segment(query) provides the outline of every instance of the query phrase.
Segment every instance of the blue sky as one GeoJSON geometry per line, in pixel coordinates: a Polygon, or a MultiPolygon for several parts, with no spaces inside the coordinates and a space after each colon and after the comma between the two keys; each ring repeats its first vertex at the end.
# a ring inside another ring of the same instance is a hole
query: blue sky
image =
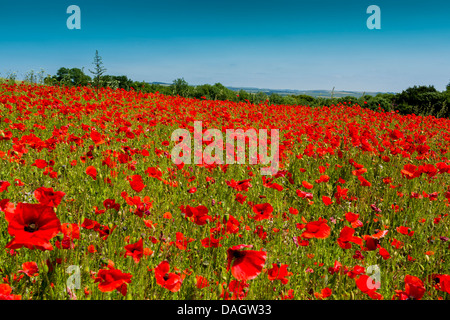
{"type": "Polygon", "coordinates": [[[433,85],[439,90],[444,90],[450,79],[450,1],[363,0],[353,1],[252,0],[212,1],[149,0],[107,1],[64,0],[39,2],[26,0],[20,1],[0,0],[0,76],[15,70],[21,78],[27,71],[44,69],[46,73],[53,74],[61,67],[84,67],[86,74],[91,67],[94,54],[98,50],[108,74],[125,75],[134,80],[171,82],[182,77],[190,84],[221,83],[227,86],[244,86],[264,88],[310,90],[316,89],[397,92],[414,85],[433,85]],[[365,24],[369,16],[365,11],[369,5],[378,5],[381,10],[381,30],[369,30],[365,24]],[[69,30],[65,24],[69,16],[66,12],[69,5],[78,5],[81,10],[81,30],[69,30]]]}

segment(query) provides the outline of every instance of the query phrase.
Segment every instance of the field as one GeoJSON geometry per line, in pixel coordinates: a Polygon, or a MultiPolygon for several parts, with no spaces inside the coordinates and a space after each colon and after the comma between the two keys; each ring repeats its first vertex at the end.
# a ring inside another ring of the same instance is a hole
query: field
{"type": "Polygon", "coordinates": [[[345,103],[330,107],[284,106],[190,99],[120,90],[14,84],[0,84],[0,299],[45,300],[75,299],[107,300],[111,299],[212,300],[222,299],[277,300],[401,299],[446,300],[450,297],[449,217],[450,185],[450,120],[369,110],[359,105],[345,103]],[[260,175],[260,164],[174,164],[170,156],[176,142],[171,139],[172,132],[181,128],[192,132],[194,121],[202,121],[204,129],[279,129],[280,168],[275,175],[260,175]]]}

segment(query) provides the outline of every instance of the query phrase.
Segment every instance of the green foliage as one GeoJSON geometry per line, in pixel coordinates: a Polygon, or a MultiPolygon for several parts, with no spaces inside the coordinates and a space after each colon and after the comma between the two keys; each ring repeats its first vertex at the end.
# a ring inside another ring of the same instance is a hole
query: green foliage
{"type": "Polygon", "coordinates": [[[246,102],[250,100],[251,96],[250,93],[242,89],[240,91],[239,89],[238,96],[238,101],[246,102]]]}
{"type": "Polygon", "coordinates": [[[394,102],[399,105],[399,111],[404,114],[413,113],[420,115],[431,115],[444,114],[449,113],[445,111],[447,94],[444,92],[437,91],[434,86],[414,86],[403,91],[395,97],[394,102]]]}
{"type": "Polygon", "coordinates": [[[51,79],[46,80],[50,82],[53,80],[61,84],[71,86],[87,86],[93,80],[89,76],[84,73],[83,69],[75,68],[70,68],[72,69],[62,67],[62,68],[58,69],[57,74],[51,79]]]}
{"type": "Polygon", "coordinates": [[[179,78],[174,80],[171,87],[173,95],[186,96],[188,96],[190,91],[190,88],[188,83],[183,79],[185,78],[179,78]]]}
{"type": "Polygon", "coordinates": [[[258,104],[261,103],[265,103],[268,99],[268,95],[266,93],[262,92],[259,92],[253,95],[252,96],[251,102],[254,103],[258,104]]]}
{"type": "Polygon", "coordinates": [[[372,110],[378,110],[380,109],[384,111],[392,111],[394,108],[393,100],[395,96],[396,95],[390,94],[378,94],[375,96],[364,96],[359,99],[358,102],[360,105],[368,108],[372,110]]]}
{"type": "Polygon", "coordinates": [[[102,75],[106,72],[106,68],[103,67],[103,65],[102,58],[99,56],[98,51],[97,49],[96,51],[93,63],[94,67],[94,70],[88,70],[93,74],[94,78],[94,82],[93,80],[94,86],[98,89],[101,85],[102,81],[101,80],[102,75]]]}

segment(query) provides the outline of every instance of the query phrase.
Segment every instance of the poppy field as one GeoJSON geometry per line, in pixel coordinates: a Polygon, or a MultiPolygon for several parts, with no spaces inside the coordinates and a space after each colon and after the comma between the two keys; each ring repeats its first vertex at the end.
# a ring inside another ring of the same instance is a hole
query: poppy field
{"type": "Polygon", "coordinates": [[[450,119],[427,117],[372,110],[350,102],[326,107],[257,104],[189,98],[106,88],[50,86],[3,83],[0,90],[0,299],[35,300],[89,299],[94,300],[126,299],[139,300],[344,300],[382,299],[448,300],[450,296],[450,206],[450,119]],[[260,164],[175,164],[171,158],[171,151],[177,142],[171,139],[172,132],[181,128],[192,132],[194,121],[202,121],[204,129],[279,129],[279,167],[274,175],[260,175],[260,164]]]}

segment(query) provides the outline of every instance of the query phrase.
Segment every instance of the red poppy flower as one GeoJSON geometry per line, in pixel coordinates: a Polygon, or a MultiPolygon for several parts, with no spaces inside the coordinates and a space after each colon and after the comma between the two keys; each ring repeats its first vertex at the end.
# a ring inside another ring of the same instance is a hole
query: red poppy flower
{"type": "Polygon", "coordinates": [[[323,239],[327,238],[330,234],[330,228],[327,224],[327,220],[322,218],[318,218],[320,219],[316,221],[309,222],[303,227],[305,227],[305,231],[301,234],[301,237],[308,239],[312,238],[323,239]]]}
{"type": "Polygon", "coordinates": [[[228,261],[227,266],[227,271],[229,271],[231,265],[231,272],[234,277],[239,280],[250,280],[256,278],[260,273],[265,263],[268,254],[264,251],[246,250],[240,250],[246,248],[252,248],[252,245],[237,245],[232,247],[227,250],[227,257],[228,261]]]}
{"type": "Polygon", "coordinates": [[[162,173],[160,169],[156,167],[148,167],[145,171],[149,177],[151,177],[155,178],[159,180],[162,180],[162,173]]]}
{"type": "Polygon", "coordinates": [[[328,175],[321,175],[319,179],[315,180],[316,183],[320,183],[327,182],[331,179],[330,178],[328,175]]]}
{"type": "Polygon", "coordinates": [[[372,184],[362,176],[358,176],[358,180],[362,183],[359,185],[363,186],[367,186],[370,187],[372,184]]]}
{"type": "Polygon", "coordinates": [[[432,276],[432,280],[434,280],[436,284],[434,286],[436,289],[447,293],[450,294],[450,275],[444,274],[433,274],[432,276]]]}
{"type": "Polygon", "coordinates": [[[208,215],[208,209],[206,206],[200,205],[196,207],[192,207],[188,205],[187,205],[185,209],[182,205],[182,212],[185,213],[185,216],[191,218],[193,222],[197,224],[198,225],[203,225],[207,223],[212,220],[212,217],[208,215]]]}
{"type": "Polygon", "coordinates": [[[220,240],[224,239],[221,237],[217,239],[211,234],[210,236],[205,238],[201,240],[201,245],[206,248],[211,247],[217,248],[222,246],[222,244],[220,244],[220,240]]]}
{"type": "Polygon", "coordinates": [[[306,240],[303,239],[299,236],[295,237],[292,237],[293,241],[297,247],[300,246],[305,246],[303,247],[309,246],[309,242],[310,241],[306,240]]]}
{"type": "Polygon", "coordinates": [[[22,270],[17,271],[20,273],[25,273],[27,276],[32,277],[37,276],[39,275],[38,271],[39,273],[38,267],[36,262],[26,262],[22,264],[22,270]]]}
{"type": "Polygon", "coordinates": [[[166,261],[162,261],[154,270],[155,275],[157,284],[167,289],[172,292],[176,292],[180,290],[183,280],[181,276],[177,274],[173,273],[170,273],[170,266],[168,262],[166,261]]]}
{"type": "Polygon", "coordinates": [[[353,170],[352,173],[354,176],[360,176],[368,171],[367,170],[366,168],[359,168],[361,169],[353,170]]]}
{"type": "Polygon", "coordinates": [[[391,257],[388,251],[384,248],[379,245],[377,246],[379,249],[379,253],[382,257],[385,260],[389,259],[391,257]]]}
{"type": "Polygon", "coordinates": [[[127,178],[130,184],[131,188],[135,191],[139,193],[140,192],[147,186],[145,185],[144,185],[142,177],[139,175],[134,175],[132,176],[127,178]]]}
{"type": "Polygon", "coordinates": [[[131,283],[132,275],[128,273],[124,273],[120,270],[116,269],[113,267],[109,267],[109,269],[102,269],[98,271],[96,279],[95,278],[94,283],[99,282],[98,287],[100,291],[104,292],[108,292],[116,290],[125,296],[127,292],[127,283],[131,283]]]}
{"type": "Polygon", "coordinates": [[[265,240],[265,239],[267,236],[267,232],[265,232],[262,225],[257,225],[259,226],[256,226],[254,233],[256,233],[261,240],[265,240]]]}
{"type": "Polygon", "coordinates": [[[191,187],[193,188],[188,189],[188,193],[191,193],[192,194],[196,192],[197,190],[197,188],[195,187],[191,187]]]}
{"type": "Polygon", "coordinates": [[[238,232],[240,224],[238,220],[231,215],[225,215],[223,218],[223,222],[225,225],[224,229],[223,227],[222,230],[222,234],[234,234],[238,232]]]}
{"type": "Polygon", "coordinates": [[[306,181],[302,181],[302,186],[306,188],[307,189],[312,189],[313,187],[314,186],[310,183],[306,181]]]}
{"type": "Polygon", "coordinates": [[[226,184],[232,188],[238,191],[243,191],[247,192],[252,185],[251,182],[250,184],[251,179],[248,179],[240,181],[236,181],[232,179],[230,181],[226,181],[226,184]]]}
{"type": "Polygon", "coordinates": [[[0,181],[0,192],[1,192],[7,191],[5,192],[9,191],[7,190],[8,188],[11,184],[7,181],[0,181]]]}
{"type": "Polygon", "coordinates": [[[346,273],[348,277],[353,279],[355,278],[359,275],[363,274],[365,272],[365,268],[361,266],[357,265],[355,265],[351,270],[346,273]]]}
{"type": "Polygon", "coordinates": [[[283,264],[279,266],[278,265],[277,263],[272,263],[272,268],[267,271],[268,277],[269,280],[272,281],[276,280],[280,280],[282,284],[287,284],[289,280],[286,277],[293,275],[293,273],[287,271],[288,265],[284,264],[283,264]]]}
{"type": "Polygon", "coordinates": [[[91,166],[88,166],[86,170],[86,174],[89,175],[92,179],[96,180],[97,175],[97,171],[95,167],[91,166]]]}
{"type": "Polygon", "coordinates": [[[323,299],[327,298],[332,295],[332,290],[329,288],[327,287],[323,289],[322,288],[321,293],[316,292],[315,291],[314,296],[319,299],[323,299]]]}
{"type": "Polygon", "coordinates": [[[240,300],[245,299],[248,293],[248,290],[249,284],[245,281],[232,280],[229,284],[228,288],[224,288],[223,286],[224,284],[221,285],[221,292],[222,292],[219,296],[225,300],[240,300]]]}
{"type": "Polygon", "coordinates": [[[99,145],[105,143],[105,141],[100,133],[96,131],[92,130],[90,136],[92,140],[93,140],[96,145],[99,145]]]}
{"type": "Polygon", "coordinates": [[[403,291],[399,290],[395,290],[395,294],[392,299],[398,298],[396,299],[403,300],[421,300],[425,292],[425,288],[422,281],[418,278],[414,276],[408,275],[406,275],[404,280],[405,284],[405,290],[403,291]]]}
{"type": "Polygon", "coordinates": [[[80,233],[78,224],[74,223],[65,223],[61,225],[61,229],[62,231],[64,236],[62,240],[60,241],[57,240],[55,243],[56,246],[61,249],[73,249],[74,247],[73,239],[79,239],[80,233]]]}
{"type": "Polygon", "coordinates": [[[89,230],[92,229],[96,230],[100,225],[97,221],[85,218],[81,226],[82,227],[89,230]]]}
{"type": "Polygon", "coordinates": [[[337,191],[334,195],[334,196],[336,199],[336,203],[338,204],[342,203],[340,201],[340,199],[344,199],[344,200],[348,198],[347,194],[348,190],[348,189],[341,188],[340,185],[337,185],[337,191]]]}
{"type": "Polygon", "coordinates": [[[351,223],[352,228],[355,228],[363,226],[363,224],[359,219],[358,221],[359,215],[360,214],[356,214],[351,212],[347,212],[345,215],[346,220],[351,223]]]}
{"type": "Polygon", "coordinates": [[[39,204],[18,203],[13,212],[9,211],[5,211],[5,219],[9,222],[8,229],[8,233],[14,237],[6,246],[6,248],[17,249],[24,246],[30,249],[48,250],[52,250],[53,248],[49,241],[61,231],[61,224],[52,207],[39,204]]]}
{"type": "Polygon", "coordinates": [[[200,275],[196,275],[196,287],[199,289],[201,289],[209,286],[208,280],[202,276],[200,275]]]}
{"type": "Polygon", "coordinates": [[[258,204],[253,206],[253,212],[255,213],[255,217],[250,217],[256,221],[259,221],[272,218],[273,207],[272,206],[270,203],[265,203],[261,204],[258,204]]]}
{"type": "Polygon", "coordinates": [[[239,193],[237,194],[236,195],[235,200],[242,204],[244,203],[247,197],[248,196],[243,196],[243,195],[239,193]]]}
{"type": "Polygon", "coordinates": [[[105,200],[104,200],[103,204],[106,210],[111,209],[115,209],[117,211],[121,210],[120,209],[120,204],[116,203],[115,200],[116,199],[107,199],[105,200]]]}
{"type": "Polygon", "coordinates": [[[192,238],[185,237],[183,233],[179,232],[177,232],[176,235],[176,239],[175,243],[173,242],[170,243],[172,244],[174,243],[177,248],[181,250],[186,250],[187,248],[188,243],[189,243],[196,240],[192,238]]]}
{"type": "Polygon", "coordinates": [[[48,165],[47,161],[46,161],[42,159],[36,159],[34,163],[30,166],[35,166],[40,169],[44,169],[48,165]]]}
{"type": "Polygon", "coordinates": [[[125,247],[126,252],[125,253],[125,257],[127,256],[131,256],[136,264],[137,263],[138,263],[142,257],[144,252],[143,243],[143,239],[141,238],[140,240],[135,243],[127,245],[125,247]]]}
{"type": "Polygon", "coordinates": [[[332,275],[335,273],[338,273],[343,274],[347,272],[348,271],[347,268],[342,265],[339,261],[335,260],[334,266],[328,268],[328,272],[332,275]]]}
{"type": "Polygon", "coordinates": [[[370,236],[375,239],[380,239],[384,237],[388,232],[388,230],[379,230],[381,231],[375,230],[377,231],[378,231],[378,232],[370,236]]]}
{"type": "Polygon", "coordinates": [[[355,231],[354,229],[347,226],[344,226],[340,233],[340,235],[338,239],[337,240],[339,246],[344,249],[348,249],[351,248],[351,242],[357,244],[362,245],[362,239],[358,237],[353,236],[353,235],[355,231]]]}
{"type": "Polygon", "coordinates": [[[11,294],[12,290],[12,289],[9,284],[3,283],[5,284],[0,284],[0,300],[21,300],[21,295],[17,295],[11,294]]]}
{"type": "Polygon", "coordinates": [[[357,287],[364,293],[366,294],[373,299],[378,300],[382,300],[383,296],[375,291],[379,287],[379,283],[374,283],[374,280],[370,277],[368,275],[362,274],[357,278],[356,283],[357,287]]]}
{"type": "Polygon", "coordinates": [[[396,228],[397,232],[402,233],[400,234],[406,235],[412,237],[414,233],[414,231],[413,231],[408,227],[402,226],[400,226],[396,228]]]}
{"type": "Polygon", "coordinates": [[[328,206],[332,204],[333,203],[330,197],[326,196],[322,196],[322,200],[325,205],[328,206]]]}
{"type": "Polygon", "coordinates": [[[394,248],[399,249],[403,247],[404,243],[394,238],[391,240],[391,244],[394,248]]]}
{"type": "Polygon", "coordinates": [[[412,164],[406,164],[401,171],[402,176],[405,177],[410,180],[420,176],[422,172],[419,170],[417,170],[417,166],[416,166],[412,164]]]}
{"type": "Polygon", "coordinates": [[[64,197],[65,193],[61,191],[56,191],[56,192],[51,188],[39,187],[41,188],[36,189],[34,193],[35,198],[39,201],[40,204],[49,206],[57,208],[59,204],[60,204],[63,197],[64,197]]]}
{"type": "Polygon", "coordinates": [[[368,251],[372,251],[378,249],[379,239],[377,239],[372,236],[368,235],[364,235],[363,238],[365,242],[364,250],[368,251]]]}

